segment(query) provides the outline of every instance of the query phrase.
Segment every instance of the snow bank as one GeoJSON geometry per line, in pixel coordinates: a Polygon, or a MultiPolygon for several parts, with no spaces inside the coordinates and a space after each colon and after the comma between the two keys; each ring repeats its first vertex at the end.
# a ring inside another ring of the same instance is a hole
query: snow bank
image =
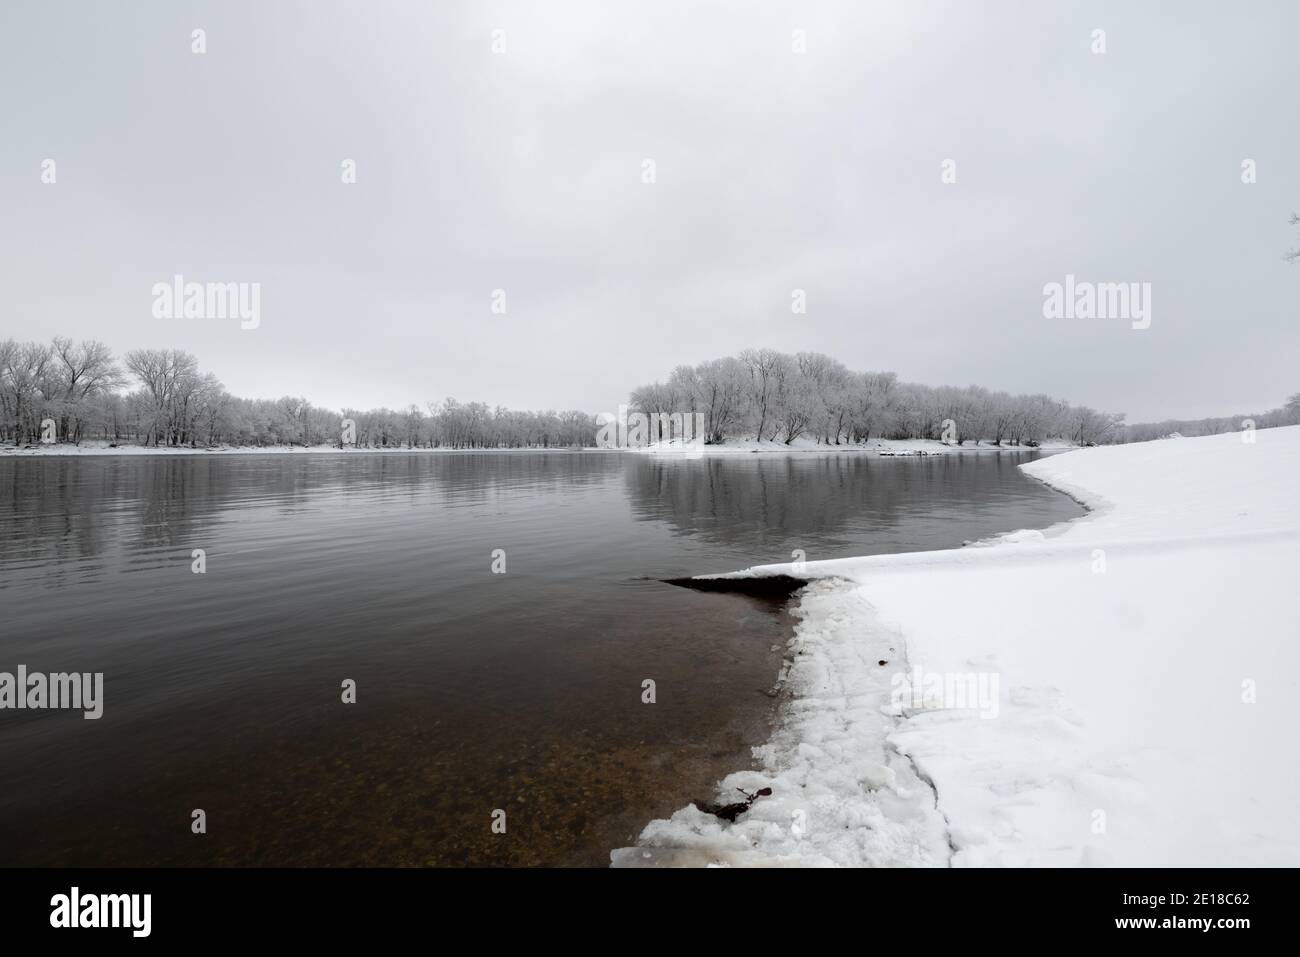
{"type": "Polygon", "coordinates": [[[958,550],[754,568],[737,575],[795,574],[818,581],[806,591],[788,674],[792,694],[782,729],[758,754],[764,770],[731,776],[719,789],[773,787],[732,826],[689,808],[645,828],[637,847],[614,852],[615,864],[683,863],[1208,866],[1300,864],[1300,757],[1292,734],[1300,727],[1300,621],[1290,593],[1300,568],[1300,427],[1257,431],[1249,443],[1240,434],[1080,450],[1029,463],[1025,471],[1091,506],[1088,516],[1041,533],[1023,532],[958,550]],[[986,679],[996,691],[992,710],[941,692],[922,700],[899,693],[907,674],[918,687],[930,678],[986,679]],[[806,826],[796,834],[799,809],[806,809],[806,826]]]}
{"type": "Polygon", "coordinates": [[[786,706],[783,725],[770,742],[756,751],[768,771],[731,774],[719,788],[720,803],[741,800],[738,789],[751,793],[771,786],[773,795],[759,800],[732,825],[689,805],[667,821],[652,822],[641,835],[641,847],[616,851],[612,856],[616,866],[689,864],[847,866],[868,862],[893,865],[940,865],[948,854],[943,820],[935,809],[933,791],[918,776],[911,763],[885,742],[894,721],[882,710],[890,698],[889,668],[878,663],[894,661],[901,646],[886,632],[863,635],[857,624],[867,611],[858,598],[828,581],[809,585],[796,612],[801,621],[791,648],[796,653],[784,677],[796,696],[786,706]]]}

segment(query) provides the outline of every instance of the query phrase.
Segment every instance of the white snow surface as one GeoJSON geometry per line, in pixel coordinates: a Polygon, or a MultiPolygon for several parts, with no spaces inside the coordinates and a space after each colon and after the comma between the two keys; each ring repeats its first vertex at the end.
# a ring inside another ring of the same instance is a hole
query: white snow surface
{"type": "Polygon", "coordinates": [[[1040,532],[1026,530],[956,550],[754,567],[734,576],[785,574],[814,580],[803,594],[786,677],[790,694],[778,733],[756,753],[762,770],[734,774],[718,786],[721,800],[738,800],[736,789],[773,788],[732,825],[690,807],[646,827],[635,847],[613,851],[614,865],[1300,866],[1300,617],[1292,590],[1300,580],[1300,431],[1299,427],[1078,450],[1029,462],[1024,471],[1090,506],[1087,516],[1040,532]],[[997,676],[997,714],[940,702],[887,714],[893,675],[919,668],[926,674],[997,676]]]}

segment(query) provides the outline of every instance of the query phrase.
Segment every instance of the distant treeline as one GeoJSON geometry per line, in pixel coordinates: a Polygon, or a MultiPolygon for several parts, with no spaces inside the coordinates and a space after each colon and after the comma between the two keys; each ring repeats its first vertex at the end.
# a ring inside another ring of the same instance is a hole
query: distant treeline
{"type": "Polygon", "coordinates": [[[1044,394],[1015,395],[978,386],[935,387],[898,381],[893,372],[856,372],[824,354],[803,352],[792,355],[769,349],[757,349],[691,366],[678,366],[666,380],[634,389],[631,403],[642,413],[698,412],[704,416],[707,442],[719,443],[729,439],[753,439],[791,443],[800,437],[828,445],[862,444],[873,439],[942,439],[957,444],[980,441],[1001,445],[1033,445],[1052,438],[1083,444],[1112,441],[1124,417],[1069,403],[1044,394]]]}
{"type": "Polygon", "coordinates": [[[21,444],[40,442],[43,422],[52,422],[55,441],[76,443],[87,439],[155,446],[256,446],[341,444],[344,419],[353,421],[356,445],[378,448],[410,447],[485,448],[593,446],[598,428],[594,416],[578,411],[526,412],[448,399],[423,409],[413,404],[403,409],[333,410],[317,407],[304,398],[248,399],[230,395],[212,373],[201,373],[195,356],[180,350],[134,350],[119,362],[104,344],[93,341],[75,342],[59,337],[48,343],[0,341],[0,439],[21,444]]]}
{"type": "Polygon", "coordinates": [[[1137,442],[1177,435],[1192,437],[1240,431],[1247,428],[1261,429],[1300,424],[1300,392],[1289,397],[1282,407],[1260,413],[1242,414],[1225,417],[1214,417],[1191,420],[1169,420],[1153,423],[1139,423],[1127,425],[1120,429],[1115,440],[1119,442],[1137,442]]]}
{"type": "MultiPolygon", "coordinates": [[[[230,395],[213,374],[200,372],[197,357],[181,350],[133,350],[119,361],[103,343],[56,337],[50,344],[0,340],[0,440],[22,444],[39,442],[47,422],[58,442],[93,440],[157,446],[256,446],[341,444],[345,419],[351,421],[357,446],[379,448],[543,448],[595,446],[600,423],[594,415],[580,411],[519,411],[451,399],[398,409],[334,410],[313,406],[306,398],[250,399],[230,395]]],[[[673,370],[668,379],[632,390],[630,407],[661,422],[668,416],[699,413],[708,443],[754,438],[790,444],[800,437],[828,445],[862,444],[875,439],[933,439],[1026,447],[1054,439],[1080,444],[1139,441],[1177,433],[1189,436],[1239,430],[1247,418],[1259,429],[1300,422],[1300,393],[1281,408],[1250,416],[1126,425],[1119,414],[1100,412],[1043,394],[1015,395],[975,386],[937,387],[901,382],[893,372],[854,372],[825,354],[757,349],[673,370]]]]}

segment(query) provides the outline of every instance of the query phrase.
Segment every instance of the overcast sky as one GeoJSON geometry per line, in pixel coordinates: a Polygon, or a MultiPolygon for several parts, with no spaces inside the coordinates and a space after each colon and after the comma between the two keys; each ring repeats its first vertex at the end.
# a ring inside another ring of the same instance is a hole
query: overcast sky
{"type": "Polygon", "coordinates": [[[450,395],[519,407],[613,410],[630,388],[687,364],[757,346],[827,352],[854,369],[893,369],[905,380],[1042,392],[1142,419],[1266,410],[1300,388],[1300,268],[1281,259],[1300,239],[1287,217],[1300,207],[1300,3],[956,2],[546,3],[53,3],[13,0],[0,11],[0,338],[101,338],[116,351],[174,345],[191,351],[237,395],[302,395],[328,407],[420,404],[450,395]],[[1087,281],[1152,283],[1152,326],[1135,331],[1127,321],[1044,319],[1042,286],[1070,274],[1087,281]],[[179,273],[193,281],[261,283],[261,327],[244,331],[231,319],[155,319],[151,286],[179,273]],[[807,290],[807,314],[791,314],[792,289],[807,290]],[[507,314],[492,314],[492,290],[505,289],[507,314]],[[193,29],[206,30],[207,53],[191,52],[193,29]],[[343,160],[356,160],[357,183],[341,183],[343,160]],[[943,160],[956,160],[957,183],[941,182],[943,160]],[[57,182],[41,183],[43,160],[55,159],[57,182]],[[1242,160],[1255,160],[1257,183],[1242,183],[1242,160]],[[643,159],[655,160],[657,182],[642,183],[643,159]],[[807,53],[792,52],[794,29],[806,31],[807,53]],[[1094,29],[1105,29],[1105,54],[1092,53],[1094,29]],[[493,53],[493,30],[504,30],[506,53],[493,53]]]}

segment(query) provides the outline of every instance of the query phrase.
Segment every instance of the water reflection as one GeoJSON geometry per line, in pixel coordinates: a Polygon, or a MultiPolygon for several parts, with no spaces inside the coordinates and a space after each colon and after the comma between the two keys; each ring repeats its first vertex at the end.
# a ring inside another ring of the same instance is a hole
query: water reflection
{"type": "Polygon", "coordinates": [[[788,548],[802,547],[814,558],[941,548],[1019,527],[1042,527],[1076,514],[1057,494],[1025,478],[1016,465],[1032,458],[1032,454],[985,454],[881,459],[857,453],[816,455],[748,455],[687,460],[664,457],[634,457],[623,471],[632,512],[639,520],[665,523],[675,534],[730,547],[750,549],[751,559],[788,560],[788,548]]]}

